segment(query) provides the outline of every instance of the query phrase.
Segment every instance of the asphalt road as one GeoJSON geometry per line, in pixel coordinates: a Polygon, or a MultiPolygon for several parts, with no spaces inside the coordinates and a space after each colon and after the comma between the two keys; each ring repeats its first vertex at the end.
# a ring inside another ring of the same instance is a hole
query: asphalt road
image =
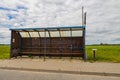
{"type": "Polygon", "coordinates": [[[57,73],[42,72],[38,72],[26,71],[12,70],[4,70],[0,69],[0,80],[120,80],[120,77],[105,76],[87,75],[72,74],[57,73]]]}

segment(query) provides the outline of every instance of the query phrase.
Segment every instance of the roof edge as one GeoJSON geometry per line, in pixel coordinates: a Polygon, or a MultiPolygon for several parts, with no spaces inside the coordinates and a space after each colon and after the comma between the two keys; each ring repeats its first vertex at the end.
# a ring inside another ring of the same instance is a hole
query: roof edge
{"type": "Polygon", "coordinates": [[[37,29],[35,30],[40,29],[38,30],[45,29],[54,29],[58,28],[56,29],[67,28],[85,28],[87,26],[59,26],[57,27],[48,27],[36,28],[10,28],[10,30],[33,30],[37,29]]]}

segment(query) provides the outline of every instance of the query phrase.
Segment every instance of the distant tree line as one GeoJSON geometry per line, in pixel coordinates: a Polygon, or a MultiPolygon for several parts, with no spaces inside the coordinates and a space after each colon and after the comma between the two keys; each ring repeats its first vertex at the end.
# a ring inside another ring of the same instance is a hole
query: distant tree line
{"type": "Polygon", "coordinates": [[[0,46],[7,46],[8,45],[9,46],[11,44],[0,44],[0,46]]]}

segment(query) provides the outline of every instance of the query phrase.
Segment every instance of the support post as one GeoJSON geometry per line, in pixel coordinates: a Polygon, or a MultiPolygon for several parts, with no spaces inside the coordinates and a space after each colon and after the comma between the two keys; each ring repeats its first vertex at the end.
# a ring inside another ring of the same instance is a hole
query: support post
{"type": "Polygon", "coordinates": [[[46,59],[46,29],[44,29],[44,62],[46,59]]]}
{"type": "Polygon", "coordinates": [[[83,41],[84,39],[83,44],[84,44],[83,48],[83,52],[84,56],[83,55],[84,61],[87,61],[87,57],[85,44],[85,33],[86,29],[84,27],[83,32],[83,41]]]}
{"type": "Polygon", "coordinates": [[[40,59],[41,47],[41,37],[39,32],[38,30],[39,40],[39,57],[40,59]]]}
{"type": "Polygon", "coordinates": [[[70,28],[70,39],[71,51],[71,60],[73,56],[72,54],[73,50],[72,52],[72,28],[70,28]]]}
{"type": "Polygon", "coordinates": [[[32,38],[29,32],[28,32],[30,40],[30,48],[31,46],[30,51],[31,53],[32,49],[32,38]]]}
{"type": "MultiPolygon", "coordinates": [[[[19,43],[20,47],[19,52],[23,51],[22,50],[22,35],[21,37],[20,32],[18,32],[18,33],[20,37],[20,45],[19,43]]],[[[22,57],[21,53],[19,53],[19,56],[22,57]]]]}
{"type": "Polygon", "coordinates": [[[97,49],[92,49],[93,53],[93,60],[96,61],[96,53],[97,49]]]}
{"type": "Polygon", "coordinates": [[[60,54],[60,58],[62,58],[62,41],[60,29],[58,29],[60,37],[60,48],[59,46],[60,54]]]}
{"type": "MultiPolygon", "coordinates": [[[[50,44],[50,46],[49,50],[51,54],[52,50],[52,42],[50,32],[51,31],[47,30],[49,35],[50,41],[49,46],[50,44]]],[[[48,56],[51,58],[51,55],[48,56]]]]}
{"type": "Polygon", "coordinates": [[[87,55],[85,46],[85,42],[86,30],[86,11],[84,14],[84,26],[85,26],[83,34],[84,40],[84,60],[87,61],[87,55]]]}

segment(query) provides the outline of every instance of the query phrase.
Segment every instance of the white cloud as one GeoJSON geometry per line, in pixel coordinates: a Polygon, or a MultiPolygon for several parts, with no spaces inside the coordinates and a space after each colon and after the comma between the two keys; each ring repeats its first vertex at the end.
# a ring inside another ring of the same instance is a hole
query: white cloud
{"type": "Polygon", "coordinates": [[[3,44],[10,43],[10,32],[8,28],[0,28],[0,44],[3,44]]]}

